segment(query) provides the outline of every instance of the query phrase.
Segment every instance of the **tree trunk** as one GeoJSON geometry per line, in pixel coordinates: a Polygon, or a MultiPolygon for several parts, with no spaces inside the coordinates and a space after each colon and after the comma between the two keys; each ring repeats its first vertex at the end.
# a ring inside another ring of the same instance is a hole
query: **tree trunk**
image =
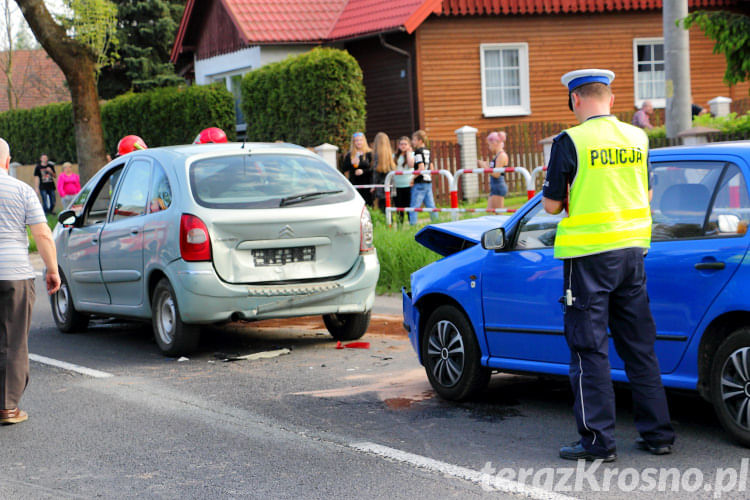
{"type": "Polygon", "coordinates": [[[98,171],[106,162],[106,149],[104,139],[96,84],[95,63],[95,56],[87,47],[68,36],[62,26],[55,22],[44,4],[43,0],[15,0],[40,44],[60,68],[65,76],[69,86],[72,100],[74,127],[80,175],[82,182],[86,181],[98,171]]]}

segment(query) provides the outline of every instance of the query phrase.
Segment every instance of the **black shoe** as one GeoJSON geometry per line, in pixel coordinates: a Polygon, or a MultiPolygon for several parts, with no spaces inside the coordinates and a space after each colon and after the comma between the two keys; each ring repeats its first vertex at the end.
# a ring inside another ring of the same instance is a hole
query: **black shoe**
{"type": "Polygon", "coordinates": [[[664,455],[672,453],[672,444],[660,444],[656,445],[648,443],[643,437],[639,437],[634,441],[637,447],[642,450],[648,451],[655,455],[664,455]]]}
{"type": "Polygon", "coordinates": [[[605,455],[596,454],[584,448],[580,441],[567,446],[560,447],[559,455],[561,458],[569,460],[576,460],[583,459],[589,461],[601,460],[605,462],[612,462],[616,460],[617,456],[615,452],[613,451],[605,455]]]}

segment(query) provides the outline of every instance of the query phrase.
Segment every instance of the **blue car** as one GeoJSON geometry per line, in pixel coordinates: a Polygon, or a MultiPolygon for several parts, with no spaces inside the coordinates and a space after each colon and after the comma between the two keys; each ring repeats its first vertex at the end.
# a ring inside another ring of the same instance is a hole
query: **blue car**
{"type": "MultiPolygon", "coordinates": [[[[750,142],[657,149],[651,152],[652,176],[652,244],[646,260],[650,304],[657,327],[656,349],[665,387],[696,391],[712,403],[720,421],[735,440],[750,447],[750,266],[748,224],[750,220],[750,198],[747,185],[750,174],[750,142]]],[[[563,334],[563,312],[560,300],[563,289],[562,261],[552,258],[557,223],[564,214],[550,215],[544,211],[539,193],[510,217],[493,216],[427,226],[416,235],[417,242],[445,257],[411,274],[411,288],[403,291],[404,325],[434,390],[448,400],[463,400],[485,388],[493,371],[567,375],[570,353],[563,334]]],[[[610,340],[610,359],[614,381],[627,382],[624,365],[610,340]]]]}

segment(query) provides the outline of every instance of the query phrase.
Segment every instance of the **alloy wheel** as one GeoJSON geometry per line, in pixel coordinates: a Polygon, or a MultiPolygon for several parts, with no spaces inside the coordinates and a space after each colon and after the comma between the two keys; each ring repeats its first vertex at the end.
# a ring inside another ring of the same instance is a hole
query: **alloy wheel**
{"type": "Polygon", "coordinates": [[[65,321],[69,312],[70,302],[69,290],[66,283],[62,283],[60,288],[55,295],[55,307],[57,311],[58,318],[63,321],[65,321]]]}
{"type": "Polygon", "coordinates": [[[727,410],[738,426],[746,430],[750,430],[750,367],[747,359],[750,354],[750,346],[735,350],[726,360],[722,368],[721,377],[721,391],[722,399],[727,410]]]}
{"type": "Polygon", "coordinates": [[[168,345],[172,343],[173,341],[174,330],[176,321],[176,310],[173,298],[169,294],[165,293],[160,296],[158,311],[158,315],[157,328],[159,336],[163,343],[168,345]]]}
{"type": "Polygon", "coordinates": [[[450,320],[440,320],[434,327],[429,336],[427,350],[428,362],[435,380],[444,387],[453,387],[459,382],[464,370],[465,358],[463,337],[457,327],[450,320]]]}

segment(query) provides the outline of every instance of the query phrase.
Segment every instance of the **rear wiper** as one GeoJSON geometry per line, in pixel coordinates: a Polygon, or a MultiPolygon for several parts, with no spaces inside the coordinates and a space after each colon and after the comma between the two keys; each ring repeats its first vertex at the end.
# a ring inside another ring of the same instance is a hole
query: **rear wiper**
{"type": "Polygon", "coordinates": [[[315,197],[333,194],[337,194],[343,192],[343,190],[332,190],[330,191],[321,191],[299,194],[300,195],[289,196],[281,199],[279,203],[279,207],[290,205],[304,201],[315,197]]]}

